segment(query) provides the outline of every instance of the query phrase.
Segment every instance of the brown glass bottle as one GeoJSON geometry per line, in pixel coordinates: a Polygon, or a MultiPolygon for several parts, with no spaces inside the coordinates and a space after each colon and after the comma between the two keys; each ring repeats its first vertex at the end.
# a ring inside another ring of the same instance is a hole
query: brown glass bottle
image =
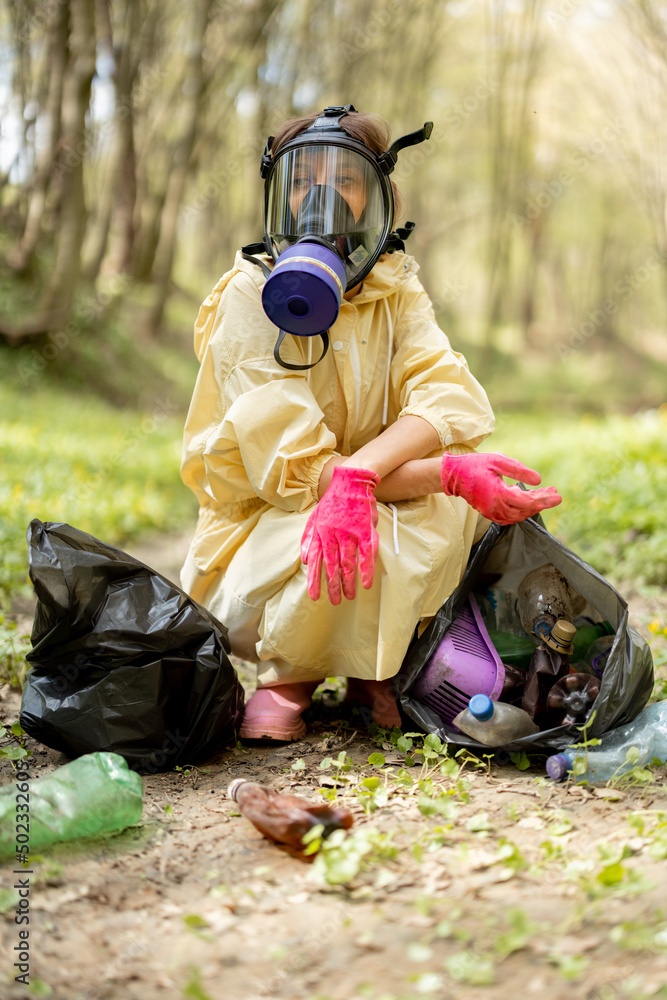
{"type": "Polygon", "coordinates": [[[243,779],[236,779],[228,785],[227,796],[237,802],[242,815],[252,823],[262,834],[292,855],[308,860],[313,859],[303,855],[302,837],[315,826],[321,824],[324,828],[323,837],[337,829],[349,829],[354,821],[351,813],[343,808],[335,808],[325,803],[314,803],[297,796],[280,794],[262,785],[243,779]]]}
{"type": "Polygon", "coordinates": [[[547,705],[548,695],[555,683],[570,672],[570,659],[573,649],[573,640],[577,629],[569,622],[560,618],[553,626],[550,633],[536,649],[532,657],[521,702],[521,706],[540,728],[548,728],[553,725],[547,705]]]}

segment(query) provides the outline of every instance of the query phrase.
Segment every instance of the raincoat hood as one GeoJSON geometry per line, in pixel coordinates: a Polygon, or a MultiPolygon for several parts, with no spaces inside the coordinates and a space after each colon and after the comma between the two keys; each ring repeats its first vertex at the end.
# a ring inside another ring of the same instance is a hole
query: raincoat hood
{"type": "MultiPolygon", "coordinates": [[[[394,252],[379,259],[372,271],[364,280],[358,293],[350,300],[353,305],[358,306],[387,297],[407,282],[419,270],[419,266],[413,256],[400,252],[394,252]]],[[[234,277],[241,272],[247,274],[260,292],[266,281],[261,269],[255,264],[243,258],[241,251],[237,251],[233,268],[222,276],[208,296],[201,305],[194,329],[194,348],[197,359],[201,362],[216,325],[215,321],[223,292],[234,277]]],[[[275,337],[275,328],[267,319],[267,334],[272,342],[275,337]]],[[[270,267],[273,260],[267,255],[261,255],[261,259],[270,267]]]]}

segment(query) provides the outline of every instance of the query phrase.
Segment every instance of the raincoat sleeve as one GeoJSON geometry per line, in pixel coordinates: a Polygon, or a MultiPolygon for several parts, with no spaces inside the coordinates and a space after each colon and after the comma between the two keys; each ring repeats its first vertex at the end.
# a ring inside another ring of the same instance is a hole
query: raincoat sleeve
{"type": "Polygon", "coordinates": [[[417,278],[413,276],[404,287],[395,334],[396,345],[392,368],[392,377],[399,399],[399,417],[410,414],[419,416],[431,423],[439,435],[441,449],[464,451],[477,447],[494,429],[495,421],[488,398],[483,388],[470,372],[465,358],[453,350],[446,335],[438,326],[430,299],[417,278]]]}
{"type": "Polygon", "coordinates": [[[290,511],[303,511],[318,501],[317,489],[322,468],[335,453],[336,437],[324,424],[324,416],[303,374],[286,372],[277,365],[272,354],[277,332],[262,311],[259,288],[251,276],[238,270],[220,284],[202,305],[195,329],[195,341],[201,365],[185,427],[181,473],[184,482],[196,493],[201,506],[219,506],[258,498],[272,505],[290,511]]]}

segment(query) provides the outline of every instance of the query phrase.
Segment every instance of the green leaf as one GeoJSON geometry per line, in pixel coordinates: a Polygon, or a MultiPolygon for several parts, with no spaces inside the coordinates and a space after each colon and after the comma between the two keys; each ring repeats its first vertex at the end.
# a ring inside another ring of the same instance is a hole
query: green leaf
{"type": "Polygon", "coordinates": [[[615,863],[604,868],[597,874],[597,880],[606,886],[612,886],[617,884],[623,880],[625,873],[625,869],[623,865],[619,863],[615,863]]]}
{"type": "Polygon", "coordinates": [[[480,986],[489,985],[494,982],[495,972],[493,960],[487,956],[478,954],[467,949],[446,958],[445,965],[447,971],[454,980],[480,986]]]}
{"type": "Polygon", "coordinates": [[[372,791],[380,787],[382,783],[382,779],[377,776],[372,776],[364,779],[361,783],[364,787],[372,791]]]}
{"type": "Polygon", "coordinates": [[[382,767],[385,765],[386,759],[384,755],[376,752],[371,754],[368,758],[368,762],[371,766],[376,767],[382,767]]]}
{"type": "Polygon", "coordinates": [[[436,734],[430,733],[424,738],[424,750],[434,751],[437,755],[441,753],[443,749],[443,745],[441,740],[436,734]]]}
{"type": "Polygon", "coordinates": [[[190,930],[196,930],[210,926],[207,920],[196,914],[190,914],[182,917],[184,923],[190,930]]]}
{"type": "Polygon", "coordinates": [[[306,767],[304,759],[298,759],[291,764],[291,769],[295,771],[304,771],[306,767]]]}
{"type": "Polygon", "coordinates": [[[22,759],[28,755],[28,751],[22,746],[15,747],[6,747],[0,748],[0,756],[2,756],[9,760],[13,760],[14,761],[22,759]]]}
{"type": "Polygon", "coordinates": [[[397,749],[403,752],[407,752],[412,749],[413,745],[413,740],[403,734],[397,741],[396,744],[397,749]]]}
{"type": "Polygon", "coordinates": [[[558,967],[558,970],[563,979],[569,981],[579,978],[585,970],[589,963],[589,959],[582,955],[571,955],[552,953],[549,957],[549,961],[558,967]]]}
{"type": "Polygon", "coordinates": [[[526,770],[532,765],[527,754],[523,751],[510,752],[510,758],[513,764],[521,771],[526,770]]]}
{"type": "Polygon", "coordinates": [[[36,997],[47,997],[52,995],[53,991],[50,985],[40,979],[33,978],[30,982],[29,988],[29,992],[36,997]]]}
{"type": "Polygon", "coordinates": [[[466,829],[471,832],[481,832],[491,830],[492,828],[487,812],[479,812],[466,821],[466,829]]]}

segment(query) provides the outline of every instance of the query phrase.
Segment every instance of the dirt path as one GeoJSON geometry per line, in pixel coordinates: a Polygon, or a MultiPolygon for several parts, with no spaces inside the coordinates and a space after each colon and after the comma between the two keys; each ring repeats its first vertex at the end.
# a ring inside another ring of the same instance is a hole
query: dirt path
{"type": "MultiPolygon", "coordinates": [[[[423,776],[421,767],[406,768],[392,745],[378,746],[361,726],[359,717],[338,703],[337,687],[331,684],[310,715],[308,737],[294,745],[224,750],[197,770],[146,776],[143,823],[115,837],[51,851],[35,864],[31,885],[31,975],[35,994],[73,1000],[146,1000],[187,997],[233,1000],[362,1000],[395,1000],[535,997],[544,1000],[667,996],[667,834],[667,800],[662,769],[652,784],[616,792],[612,801],[592,791],[546,782],[538,765],[523,773],[512,766],[477,770],[470,763],[423,776]],[[336,788],[336,767],[320,764],[344,751],[349,768],[338,775],[338,798],[356,811],[355,832],[341,858],[328,853],[330,873],[355,864],[365,849],[365,865],[347,885],[327,884],[319,869],[282,854],[239,815],[224,793],[231,778],[243,776],[319,800],[321,787],[336,788]],[[380,751],[386,765],[373,767],[367,758],[380,751]],[[362,801],[378,807],[366,815],[362,801]]],[[[143,560],[174,579],[188,540],[182,538],[133,550],[143,560]]],[[[652,618],[667,619],[667,599],[631,598],[633,621],[644,633],[652,618]]],[[[4,895],[5,914],[0,926],[4,957],[19,943],[11,899],[4,895]]],[[[32,742],[35,777],[64,762],[60,755],[32,742]]],[[[7,963],[0,971],[0,997],[9,1000],[27,995],[7,963]]],[[[18,694],[5,692],[0,707],[5,722],[17,717],[18,694]]],[[[11,781],[10,766],[3,762],[1,781],[11,781]]],[[[251,678],[246,665],[239,664],[245,683],[251,678]]]]}

